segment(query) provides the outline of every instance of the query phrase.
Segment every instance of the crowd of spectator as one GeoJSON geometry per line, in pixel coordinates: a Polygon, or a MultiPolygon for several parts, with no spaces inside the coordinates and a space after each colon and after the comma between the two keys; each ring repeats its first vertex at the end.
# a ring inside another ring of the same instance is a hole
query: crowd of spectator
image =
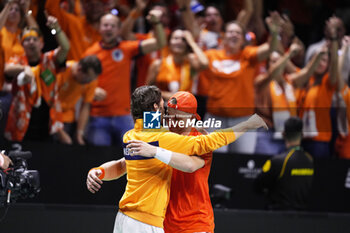
{"type": "MultiPolygon", "coordinates": [[[[290,116],[297,116],[304,122],[302,146],[313,156],[327,158],[334,156],[350,159],[350,92],[349,88],[350,62],[350,37],[346,36],[346,26],[340,17],[330,15],[324,23],[324,34],[322,40],[312,45],[299,27],[303,22],[309,22],[307,16],[297,18],[292,6],[287,10],[267,12],[269,5],[257,0],[229,0],[225,11],[208,1],[186,0],[167,1],[147,0],[8,0],[2,2],[0,17],[0,97],[2,113],[0,132],[4,140],[19,142],[27,140],[54,141],[66,144],[71,144],[107,146],[120,144],[122,135],[134,126],[130,113],[130,96],[134,88],[144,85],[155,85],[159,87],[165,100],[178,91],[188,91],[196,95],[198,102],[198,112],[203,120],[213,118],[221,121],[224,128],[246,120],[251,114],[256,113],[263,117],[269,127],[268,131],[249,132],[232,145],[219,149],[222,152],[275,155],[286,150],[282,135],[284,123],[290,116]]],[[[289,5],[282,1],[278,5],[289,5]]]]}

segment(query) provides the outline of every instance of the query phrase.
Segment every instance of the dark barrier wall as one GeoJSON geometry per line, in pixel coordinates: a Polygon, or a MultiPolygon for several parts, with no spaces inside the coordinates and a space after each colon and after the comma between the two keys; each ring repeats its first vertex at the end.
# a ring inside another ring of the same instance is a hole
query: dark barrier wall
{"type": "MultiPolygon", "coordinates": [[[[91,194],[86,188],[86,176],[90,168],[97,166],[107,161],[122,158],[122,149],[111,147],[95,147],[67,146],[55,144],[33,143],[28,144],[23,144],[23,150],[27,150],[32,151],[33,157],[28,160],[29,168],[39,170],[41,178],[41,192],[36,198],[19,202],[29,202],[55,204],[91,204],[116,205],[123,194],[126,182],[125,176],[116,181],[104,182],[102,189],[96,194],[91,194]]],[[[232,189],[231,190],[230,196],[225,195],[228,199],[216,197],[213,189],[211,193],[213,204],[215,207],[242,209],[263,209],[265,205],[264,197],[254,193],[253,188],[254,179],[261,170],[262,165],[268,157],[256,155],[242,155],[214,154],[214,158],[209,183],[212,188],[216,184],[220,184],[232,189]]],[[[350,161],[342,160],[323,160],[315,162],[315,175],[313,191],[309,209],[315,211],[350,212],[350,161]],[[344,187],[348,178],[348,188],[344,187]]]]}
{"type": "MultiPolygon", "coordinates": [[[[6,217],[0,224],[0,232],[13,233],[105,233],[112,233],[115,216],[117,211],[115,207],[111,206],[80,206],[41,204],[21,204],[10,208],[6,217]]],[[[346,233],[350,232],[350,214],[311,213],[297,212],[292,212],[240,210],[224,210],[214,209],[215,221],[215,232],[218,233],[346,233]]]]}

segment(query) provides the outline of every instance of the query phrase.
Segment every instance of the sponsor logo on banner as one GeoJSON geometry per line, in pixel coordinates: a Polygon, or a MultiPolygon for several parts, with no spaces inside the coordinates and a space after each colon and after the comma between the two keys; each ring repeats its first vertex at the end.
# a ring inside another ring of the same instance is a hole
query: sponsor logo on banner
{"type": "Polygon", "coordinates": [[[255,161],[253,160],[248,160],[247,165],[246,167],[239,167],[238,169],[238,173],[242,175],[245,178],[249,179],[253,179],[257,178],[257,176],[261,173],[262,169],[260,168],[256,168],[255,165],[255,161]]]}

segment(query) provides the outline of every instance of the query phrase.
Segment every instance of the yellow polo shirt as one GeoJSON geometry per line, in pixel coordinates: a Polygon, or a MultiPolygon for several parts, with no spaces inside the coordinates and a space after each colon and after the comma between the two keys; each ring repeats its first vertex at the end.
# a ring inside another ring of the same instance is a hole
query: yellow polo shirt
{"type": "Polygon", "coordinates": [[[127,174],[127,184],[125,192],[119,204],[120,211],[132,218],[150,225],[163,228],[163,223],[169,199],[172,168],[157,159],[140,156],[130,156],[126,147],[128,141],[133,140],[141,140],[168,150],[175,152],[191,155],[195,154],[200,155],[213,151],[223,146],[233,142],[236,138],[233,130],[223,130],[206,135],[194,136],[185,136],[169,132],[164,129],[157,131],[143,130],[143,123],[142,119],[137,119],[133,129],[124,134],[123,140],[124,144],[124,154],[126,162],[127,174]]]}

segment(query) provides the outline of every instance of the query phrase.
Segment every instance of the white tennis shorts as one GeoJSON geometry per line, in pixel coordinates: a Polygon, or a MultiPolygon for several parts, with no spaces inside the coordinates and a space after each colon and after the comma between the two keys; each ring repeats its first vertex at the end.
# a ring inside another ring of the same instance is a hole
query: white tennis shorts
{"type": "Polygon", "coordinates": [[[126,215],[119,211],[116,217],[113,233],[164,233],[164,229],[157,227],[141,222],[130,217],[126,215]]]}

